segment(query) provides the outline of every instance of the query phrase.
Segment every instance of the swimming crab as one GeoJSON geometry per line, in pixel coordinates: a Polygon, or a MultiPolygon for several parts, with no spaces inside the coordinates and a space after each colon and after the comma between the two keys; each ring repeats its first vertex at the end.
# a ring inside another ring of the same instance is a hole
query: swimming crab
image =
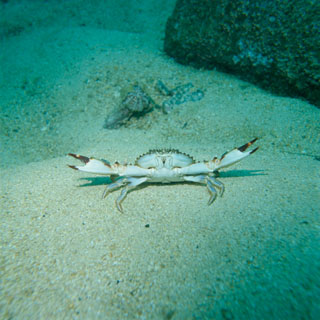
{"type": "Polygon", "coordinates": [[[219,181],[215,177],[220,169],[228,167],[243,159],[256,151],[258,147],[250,151],[245,151],[258,139],[256,138],[251,141],[222,155],[220,159],[216,157],[209,161],[197,162],[190,156],[175,149],[171,149],[151,150],[137,158],[134,165],[121,164],[117,162],[113,164],[105,160],[100,160],[71,153],[68,154],[86,164],[82,166],[69,165],[70,168],[90,173],[110,176],[112,183],[107,186],[103,194],[104,197],[117,188],[124,187],[116,202],[117,209],[121,212],[123,212],[121,204],[129,191],[146,182],[151,183],[192,182],[206,185],[210,195],[208,205],[212,204],[217,197],[217,194],[222,195],[224,191],[224,185],[219,181]]]}

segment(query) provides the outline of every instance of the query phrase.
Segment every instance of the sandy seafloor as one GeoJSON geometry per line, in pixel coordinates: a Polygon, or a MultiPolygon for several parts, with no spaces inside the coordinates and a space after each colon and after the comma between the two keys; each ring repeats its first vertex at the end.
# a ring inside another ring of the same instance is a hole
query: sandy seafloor
{"type": "MultiPolygon", "coordinates": [[[[104,19],[100,9],[88,8],[91,2],[72,1],[61,8],[52,1],[44,3],[15,1],[0,4],[3,15],[0,59],[1,153],[1,256],[0,319],[317,319],[320,313],[319,196],[319,109],[301,100],[276,96],[232,76],[215,71],[198,70],[178,64],[162,52],[164,24],[173,7],[173,0],[149,5],[147,1],[127,7],[124,0],[115,12],[114,22],[104,19]],[[107,179],[69,169],[66,165],[77,163],[65,155],[70,152],[116,161],[133,162],[136,157],[152,148],[175,148],[192,155],[198,160],[209,159],[246,142],[255,137],[260,137],[256,144],[261,147],[256,153],[222,173],[220,179],[225,185],[225,194],[211,206],[206,206],[209,196],[205,187],[192,184],[152,185],[130,192],[123,204],[124,213],[118,213],[114,203],[120,192],[116,190],[105,199],[100,199],[107,179]],[[125,127],[113,130],[102,129],[106,115],[120,103],[121,89],[138,81],[159,104],[162,98],[155,89],[155,82],[160,79],[170,87],[189,82],[206,93],[203,100],[180,105],[167,115],[157,110],[125,127]]],[[[110,1],[109,11],[117,2],[110,1]]]]}

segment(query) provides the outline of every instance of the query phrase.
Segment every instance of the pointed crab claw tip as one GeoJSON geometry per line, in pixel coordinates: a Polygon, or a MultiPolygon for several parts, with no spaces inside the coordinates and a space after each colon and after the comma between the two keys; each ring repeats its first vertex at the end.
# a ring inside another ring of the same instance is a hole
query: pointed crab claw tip
{"type": "Polygon", "coordinates": [[[258,138],[255,138],[248,143],[249,145],[250,146],[258,140],[258,138]]]}
{"type": "Polygon", "coordinates": [[[77,159],[84,163],[88,163],[90,159],[87,157],[76,154],[70,153],[68,153],[68,155],[77,159]]]}
{"type": "Polygon", "coordinates": [[[258,147],[257,147],[251,151],[250,154],[252,154],[258,150],[260,148],[258,147]]]}
{"type": "Polygon", "coordinates": [[[73,165],[69,165],[67,166],[75,170],[77,170],[79,169],[75,166],[73,165]]]}
{"type": "MultiPolygon", "coordinates": [[[[254,139],[249,142],[238,148],[239,151],[243,152],[256,141],[259,139],[257,138],[254,139]]],[[[251,152],[252,154],[255,150],[256,152],[257,147],[253,152],[251,152]]]]}

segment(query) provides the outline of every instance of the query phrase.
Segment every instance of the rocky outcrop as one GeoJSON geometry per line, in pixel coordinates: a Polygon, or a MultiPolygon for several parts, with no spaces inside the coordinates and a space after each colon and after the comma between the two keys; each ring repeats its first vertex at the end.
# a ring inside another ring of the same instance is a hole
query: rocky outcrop
{"type": "Polygon", "coordinates": [[[175,9],[171,17],[167,20],[164,48],[167,54],[175,58],[178,62],[204,68],[215,68],[240,75],[244,79],[256,83],[279,94],[304,97],[315,105],[320,106],[320,0],[258,0],[254,1],[246,0],[177,0],[175,9]]]}

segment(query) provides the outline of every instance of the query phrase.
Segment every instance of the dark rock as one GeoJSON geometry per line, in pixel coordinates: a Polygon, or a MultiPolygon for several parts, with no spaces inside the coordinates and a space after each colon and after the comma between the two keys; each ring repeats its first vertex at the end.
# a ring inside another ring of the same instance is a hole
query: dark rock
{"type": "Polygon", "coordinates": [[[279,94],[304,97],[315,105],[320,106],[320,0],[255,0],[177,0],[175,10],[167,22],[164,48],[167,53],[181,63],[203,68],[215,68],[240,75],[241,78],[258,84],[263,87],[279,94]]]}

